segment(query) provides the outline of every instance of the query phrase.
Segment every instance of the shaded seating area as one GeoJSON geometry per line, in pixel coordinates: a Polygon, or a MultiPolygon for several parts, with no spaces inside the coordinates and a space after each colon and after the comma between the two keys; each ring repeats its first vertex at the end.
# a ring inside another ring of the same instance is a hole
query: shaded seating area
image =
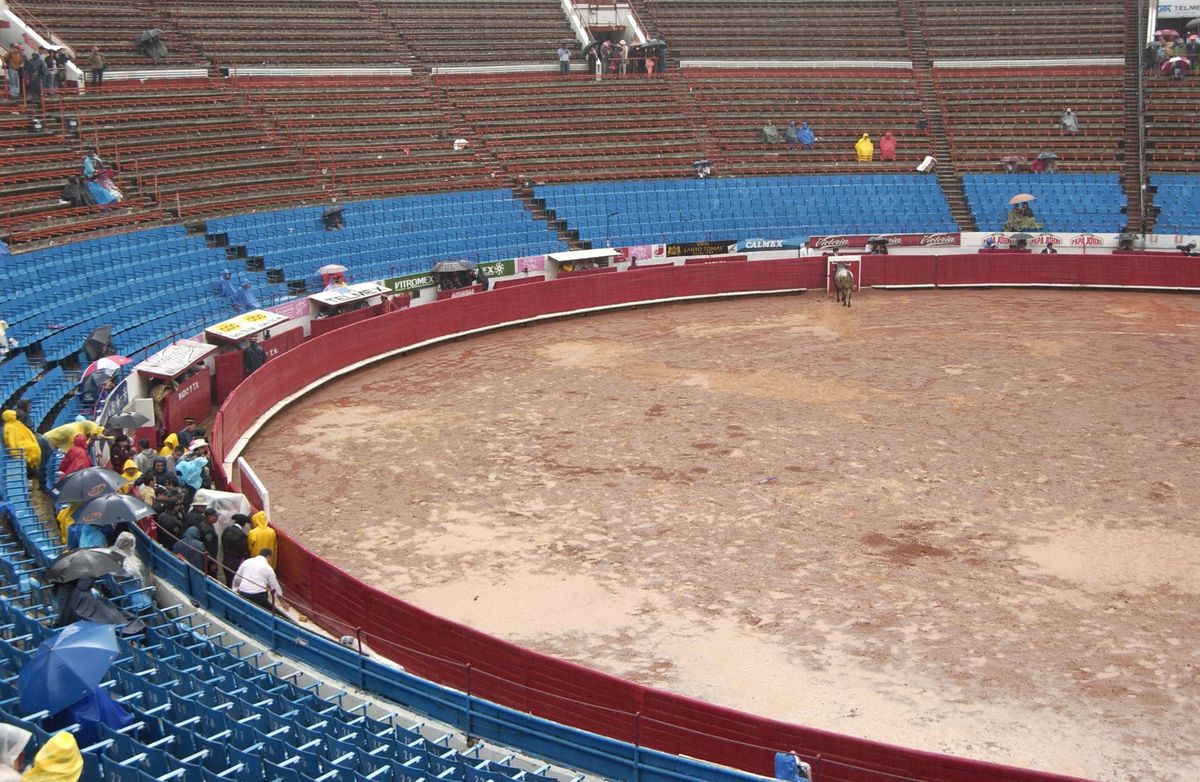
{"type": "Polygon", "coordinates": [[[556,44],[561,40],[574,40],[575,36],[559,4],[540,0],[447,0],[443,3],[424,0],[378,0],[377,5],[385,19],[399,31],[421,61],[429,65],[535,63],[554,64],[556,44]]]}
{"type": "Polygon", "coordinates": [[[972,173],[1001,170],[1001,157],[1015,154],[1033,158],[1044,150],[1060,155],[1059,167],[1074,171],[1110,172],[1122,166],[1124,138],[1124,70],[1118,66],[1099,68],[934,68],[933,73],[950,145],[958,170],[972,173]],[[1078,116],[1078,133],[1068,133],[1059,124],[1060,116],[1066,108],[1073,108],[1078,116]]]}
{"type": "Polygon", "coordinates": [[[920,105],[910,70],[884,69],[851,70],[811,69],[763,70],[704,70],[688,68],[680,74],[699,107],[701,119],[720,149],[715,153],[718,174],[738,176],[862,170],[855,162],[854,144],[865,131],[877,142],[889,130],[898,138],[896,162],[881,162],[878,153],[870,169],[890,171],[912,171],[930,150],[926,131],[922,126],[920,105]],[[787,123],[809,123],[818,139],[812,150],[790,143],[765,144],[761,130],[769,120],[783,137],[787,123]]]}
{"type": "Polygon", "coordinates": [[[1200,234],[1200,175],[1175,173],[1173,174],[1159,173],[1151,175],[1150,184],[1154,188],[1153,203],[1159,210],[1155,224],[1157,233],[1193,234],[1200,234]]]}
{"type": "Polygon", "coordinates": [[[844,176],[789,176],[734,179],[636,181],[538,187],[535,195],[594,246],[615,246],[672,241],[708,241],[750,238],[786,238],[833,234],[936,232],[956,230],[945,198],[934,178],[915,174],[875,175],[864,174],[844,176]]]}
{"type": "Polygon", "coordinates": [[[164,11],[148,4],[111,0],[22,0],[20,9],[31,12],[42,26],[49,28],[75,52],[77,63],[87,72],[87,59],[92,46],[97,46],[105,56],[109,72],[130,69],[142,70],[160,68],[207,67],[205,58],[196,43],[169,23],[164,11]],[[133,44],[142,32],[153,28],[162,29],[169,54],[156,64],[133,44]]]}
{"type": "Polygon", "coordinates": [[[345,204],[343,230],[325,231],[320,208],[294,209],[245,215],[209,221],[209,233],[227,233],[230,244],[245,246],[247,255],[260,257],[266,269],[279,269],[286,280],[306,280],[308,291],[320,290],[320,278],[315,271],[327,262],[347,264],[356,282],[428,270],[434,261],[445,259],[496,260],[567,249],[544,220],[536,220],[508,190],[491,190],[411,196],[345,204]]]}
{"type": "Polygon", "coordinates": [[[755,0],[751,2],[727,2],[723,0],[640,0],[636,7],[654,23],[668,41],[671,57],[683,59],[737,59],[782,60],[871,58],[885,59],[909,58],[903,31],[896,21],[900,14],[896,0],[854,0],[837,4],[835,11],[823,0],[755,0]]]}
{"type": "Polygon", "coordinates": [[[678,102],[667,83],[661,79],[563,80],[557,74],[484,77],[438,77],[434,84],[462,114],[474,134],[471,143],[482,143],[510,177],[535,183],[680,176],[691,174],[693,161],[706,156],[693,126],[680,118],[678,102]]]}
{"type": "Polygon", "coordinates": [[[249,65],[283,67],[387,66],[409,64],[411,57],[401,40],[383,28],[353,0],[280,4],[269,0],[205,0],[168,6],[170,17],[178,27],[203,42],[204,51],[219,66],[249,65]]]}
{"type": "Polygon", "coordinates": [[[438,107],[428,88],[412,77],[236,79],[238,95],[286,138],[289,148],[311,160],[331,182],[354,198],[393,194],[494,187],[490,165],[478,145],[456,152],[452,143],[462,129],[453,127],[447,112],[438,107]]]}
{"type": "Polygon", "coordinates": [[[991,58],[1017,60],[1021,59],[1122,57],[1126,22],[1124,3],[1087,0],[1058,0],[1050,6],[1038,0],[1012,0],[1000,4],[966,3],[957,0],[919,0],[916,4],[922,12],[924,33],[931,57],[938,59],[991,58]]]}
{"type": "Polygon", "coordinates": [[[1009,199],[1020,192],[1033,195],[1037,198],[1031,204],[1036,220],[1042,224],[1043,230],[1063,232],[1119,232],[1125,224],[1125,216],[1121,211],[1126,199],[1118,174],[1097,174],[1054,173],[1050,174],[964,174],[964,187],[970,207],[982,231],[1002,231],[1010,206],[1009,199]]]}

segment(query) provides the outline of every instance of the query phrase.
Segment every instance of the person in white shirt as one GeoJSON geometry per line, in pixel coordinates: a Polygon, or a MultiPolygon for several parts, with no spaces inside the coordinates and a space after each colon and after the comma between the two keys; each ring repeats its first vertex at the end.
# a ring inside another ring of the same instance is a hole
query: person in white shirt
{"type": "Polygon", "coordinates": [[[262,548],[258,555],[245,560],[239,567],[232,582],[232,589],[246,599],[269,611],[272,610],[270,593],[282,598],[282,592],[275,574],[269,562],[272,551],[268,548],[262,548]]]}

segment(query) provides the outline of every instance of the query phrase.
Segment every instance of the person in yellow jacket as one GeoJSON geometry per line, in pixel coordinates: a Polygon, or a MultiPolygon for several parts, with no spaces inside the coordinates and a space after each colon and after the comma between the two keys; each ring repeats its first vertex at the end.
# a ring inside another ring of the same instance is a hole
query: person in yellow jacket
{"type": "Polygon", "coordinates": [[[3,423],[3,440],[5,449],[21,451],[30,470],[35,472],[39,469],[41,462],[41,449],[36,437],[30,429],[18,419],[15,410],[4,410],[2,415],[3,423]]]}
{"type": "Polygon", "coordinates": [[[90,438],[104,436],[104,428],[95,422],[88,420],[82,420],[62,425],[47,431],[43,434],[53,447],[65,453],[73,444],[76,435],[82,434],[90,438]]]}
{"type": "Polygon", "coordinates": [[[36,754],[33,765],[21,776],[21,782],[76,782],[80,779],[83,769],[83,759],[74,736],[65,730],[56,734],[47,741],[36,754]]]}
{"type": "Polygon", "coordinates": [[[56,517],[58,524],[62,543],[66,545],[70,528],[74,522],[73,513],[80,505],[80,503],[68,503],[58,511],[56,517]]]}
{"type": "Polygon", "coordinates": [[[266,513],[258,510],[251,518],[252,529],[247,533],[247,541],[251,558],[258,555],[263,548],[269,548],[271,552],[269,563],[273,569],[277,564],[277,547],[276,543],[277,537],[275,531],[269,527],[266,513]]]}
{"type": "Polygon", "coordinates": [[[856,158],[858,162],[872,162],[874,150],[874,145],[870,139],[869,134],[863,133],[861,137],[855,145],[856,158]]]}
{"type": "Polygon", "coordinates": [[[126,482],[119,490],[120,493],[128,494],[134,496],[138,496],[138,492],[136,482],[142,477],[142,473],[138,468],[136,462],[132,459],[126,459],[121,475],[126,482]]]}
{"type": "Polygon", "coordinates": [[[159,451],[159,456],[173,459],[175,454],[175,450],[179,445],[178,435],[172,432],[165,437],[163,446],[159,451]]]}

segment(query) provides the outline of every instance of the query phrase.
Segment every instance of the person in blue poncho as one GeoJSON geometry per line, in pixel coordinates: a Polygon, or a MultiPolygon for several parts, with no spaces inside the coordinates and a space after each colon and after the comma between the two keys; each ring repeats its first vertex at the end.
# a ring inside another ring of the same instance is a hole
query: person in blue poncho
{"type": "Polygon", "coordinates": [[[83,162],[83,171],[87,190],[96,204],[102,207],[121,201],[123,197],[112,180],[114,170],[107,166],[99,155],[93,151],[86,155],[83,162]]]}
{"type": "Polygon", "coordinates": [[[119,730],[133,723],[135,719],[123,705],[113,700],[102,687],[96,685],[81,700],[43,721],[43,728],[52,732],[77,724],[80,728],[73,734],[79,744],[86,747],[100,741],[99,725],[103,724],[115,730],[119,730]]]}
{"type": "Polygon", "coordinates": [[[813,131],[806,121],[797,131],[797,140],[805,149],[811,149],[815,142],[815,135],[813,131]]]}
{"type": "Polygon", "coordinates": [[[225,268],[222,272],[218,285],[218,290],[221,296],[233,304],[239,291],[236,285],[232,280],[231,271],[225,268]]]}
{"type": "Polygon", "coordinates": [[[254,310],[259,308],[259,304],[252,291],[252,283],[246,280],[236,292],[232,301],[235,307],[241,311],[245,311],[254,310]]]}

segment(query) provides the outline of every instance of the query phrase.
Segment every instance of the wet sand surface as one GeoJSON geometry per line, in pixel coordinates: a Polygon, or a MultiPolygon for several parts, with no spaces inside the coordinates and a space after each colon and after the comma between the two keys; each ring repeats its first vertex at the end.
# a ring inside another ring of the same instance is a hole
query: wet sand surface
{"type": "Polygon", "coordinates": [[[420,606],[523,645],[652,685],[772,717],[888,742],[1106,780],[1183,780],[1200,770],[1200,297],[1120,293],[1035,291],[869,291],[848,310],[819,294],[663,306],[514,329],[422,351],[354,374],[305,397],[263,428],[245,455],[271,488],[274,522],[347,571],[420,606]]]}

